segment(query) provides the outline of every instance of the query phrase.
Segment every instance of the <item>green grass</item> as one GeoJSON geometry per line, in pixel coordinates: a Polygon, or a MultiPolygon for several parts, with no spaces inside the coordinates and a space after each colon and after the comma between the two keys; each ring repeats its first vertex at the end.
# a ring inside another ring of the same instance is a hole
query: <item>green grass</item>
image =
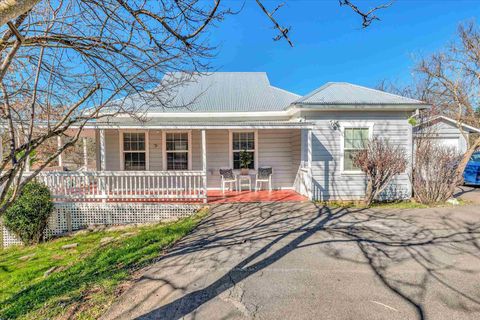
{"type": "MultiPolygon", "coordinates": [[[[437,207],[448,207],[453,205],[446,203],[439,203],[431,205],[422,204],[414,201],[406,200],[405,201],[383,202],[377,202],[372,204],[369,208],[392,209],[419,209],[437,207]]],[[[367,208],[360,202],[349,202],[331,201],[326,202],[319,202],[318,204],[327,206],[333,208],[354,208],[358,209],[367,208]]],[[[457,199],[459,202],[459,206],[468,204],[470,203],[461,199],[457,199]]]]}
{"type": "Polygon", "coordinates": [[[61,238],[35,246],[10,248],[0,251],[0,319],[39,319],[54,318],[59,315],[66,318],[89,319],[98,318],[112,302],[118,293],[118,286],[129,279],[134,271],[150,263],[160,256],[164,249],[190,232],[208,212],[204,210],[194,216],[171,223],[112,231],[92,232],[61,238]],[[115,237],[115,241],[102,246],[99,241],[106,236],[115,237]],[[75,249],[63,250],[61,246],[73,243],[79,243],[75,249]],[[44,278],[44,273],[52,267],[60,268],[44,278]],[[20,258],[33,253],[35,255],[24,262],[20,258]],[[121,237],[128,232],[135,233],[127,237],[121,237]]]}

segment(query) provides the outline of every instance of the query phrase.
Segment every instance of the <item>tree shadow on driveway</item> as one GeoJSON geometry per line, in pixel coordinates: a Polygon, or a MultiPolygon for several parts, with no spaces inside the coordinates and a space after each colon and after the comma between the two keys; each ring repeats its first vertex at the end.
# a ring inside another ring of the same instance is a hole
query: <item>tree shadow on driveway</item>
{"type": "MultiPolygon", "coordinates": [[[[429,314],[425,311],[429,293],[433,290],[438,299],[449,309],[468,313],[480,311],[480,294],[474,283],[466,288],[457,283],[457,276],[478,277],[480,254],[480,219],[473,214],[451,212],[448,208],[413,210],[374,210],[316,207],[309,203],[283,204],[275,203],[227,204],[214,207],[212,216],[205,220],[197,231],[176,246],[163,257],[157,270],[175,267],[175,272],[189,272],[188,267],[194,262],[196,266],[211,263],[217,267],[228,267],[227,271],[209,283],[196,290],[177,285],[166,276],[156,276],[157,272],[145,276],[145,280],[158,281],[182,292],[181,296],[162,301],[152,310],[140,314],[139,319],[179,319],[196,311],[200,307],[251,276],[267,268],[293,251],[313,246],[319,248],[322,253],[334,259],[357,263],[370,268],[383,285],[415,310],[418,319],[426,319],[429,314]],[[404,272],[405,267],[416,274],[412,277],[405,277],[404,272]],[[360,256],[351,254],[351,247],[357,248],[360,256]],[[196,256],[193,260],[185,261],[187,257],[196,256]],[[478,268],[472,267],[473,262],[478,268]]],[[[130,312],[139,306],[133,304],[126,312],[130,312]]],[[[153,290],[146,295],[156,295],[158,291],[153,290]]],[[[149,297],[145,296],[140,303],[149,297]]]]}

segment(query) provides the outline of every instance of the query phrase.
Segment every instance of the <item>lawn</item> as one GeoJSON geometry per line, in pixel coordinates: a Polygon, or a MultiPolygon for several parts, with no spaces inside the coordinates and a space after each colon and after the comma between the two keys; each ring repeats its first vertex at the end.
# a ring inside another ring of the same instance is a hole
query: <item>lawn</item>
{"type": "Polygon", "coordinates": [[[88,232],[62,238],[35,246],[10,248],[0,252],[0,319],[37,319],[54,318],[60,315],[64,318],[95,319],[105,311],[118,294],[122,283],[131,278],[133,272],[150,263],[160,256],[164,249],[190,232],[207,213],[205,209],[194,216],[170,223],[111,231],[88,232]],[[77,243],[77,247],[70,249],[61,249],[63,245],[77,243]],[[102,245],[101,240],[107,237],[114,237],[113,241],[102,245]],[[45,273],[55,267],[55,271],[46,275],[45,273]]]}
{"type": "MultiPolygon", "coordinates": [[[[372,204],[369,208],[390,209],[419,209],[435,207],[443,207],[454,206],[448,203],[439,203],[430,205],[422,204],[414,201],[408,200],[403,201],[385,202],[377,202],[372,204]]],[[[334,208],[367,208],[360,202],[352,202],[344,201],[346,202],[334,201],[329,201],[327,202],[318,202],[317,204],[326,206],[334,208]]],[[[459,204],[457,205],[466,205],[471,203],[461,199],[457,199],[459,204]]]]}

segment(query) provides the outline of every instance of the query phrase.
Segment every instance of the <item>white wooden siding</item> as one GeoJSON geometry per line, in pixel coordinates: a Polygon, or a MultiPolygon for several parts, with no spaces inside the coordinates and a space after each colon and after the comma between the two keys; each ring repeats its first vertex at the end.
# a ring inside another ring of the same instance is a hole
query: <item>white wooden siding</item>
{"type": "Polygon", "coordinates": [[[292,162],[293,164],[293,154],[292,147],[291,130],[284,129],[278,130],[259,130],[258,137],[258,167],[265,166],[270,166],[274,169],[274,174],[272,178],[272,183],[274,188],[292,188],[294,180],[292,162]]]}
{"type": "MultiPolygon", "coordinates": [[[[315,122],[312,145],[313,149],[312,157],[313,199],[326,201],[331,200],[360,200],[365,194],[366,180],[364,174],[348,174],[342,172],[341,163],[341,131],[332,129],[331,121],[347,122],[364,121],[373,122],[373,135],[387,138],[393,143],[404,147],[410,160],[411,156],[411,136],[412,128],[407,119],[409,115],[403,112],[348,112],[343,113],[317,112],[310,112],[302,114],[307,120],[315,122]]],[[[409,197],[411,193],[411,189],[408,172],[397,177],[392,183],[385,194],[385,198],[409,197]]],[[[302,139],[306,139],[305,134],[302,139]]]]}
{"type": "Polygon", "coordinates": [[[149,140],[149,169],[152,171],[159,171],[163,170],[162,141],[162,135],[161,131],[157,130],[148,130],[149,140]]]}
{"type": "MultiPolygon", "coordinates": [[[[468,133],[465,132],[465,137],[459,128],[454,124],[443,119],[440,119],[439,122],[423,128],[417,127],[415,131],[415,135],[427,134],[433,138],[431,139],[448,140],[456,140],[455,147],[457,148],[458,152],[462,154],[465,153],[468,148],[468,133]]],[[[445,144],[451,144],[445,141],[445,144]]]]}
{"type": "MultiPolygon", "coordinates": [[[[106,167],[106,171],[116,171],[121,170],[120,163],[122,155],[120,155],[120,145],[119,138],[120,134],[118,130],[105,130],[105,141],[106,167]]],[[[99,145],[97,143],[97,154],[100,154],[99,145]]]]}
{"type": "MultiPolygon", "coordinates": [[[[300,129],[268,129],[263,130],[258,130],[258,166],[272,166],[274,170],[273,184],[274,188],[292,188],[294,183],[297,172],[300,165],[300,129]]],[[[207,188],[220,188],[220,183],[219,168],[230,167],[229,160],[229,139],[228,130],[220,129],[216,130],[206,130],[207,154],[207,188]]],[[[106,156],[106,170],[111,171],[120,170],[120,136],[118,130],[105,130],[106,156]]],[[[155,171],[162,171],[162,136],[160,130],[149,130],[149,160],[150,170],[155,171]]],[[[192,130],[192,170],[202,170],[201,155],[201,134],[200,130],[192,130]]]]}

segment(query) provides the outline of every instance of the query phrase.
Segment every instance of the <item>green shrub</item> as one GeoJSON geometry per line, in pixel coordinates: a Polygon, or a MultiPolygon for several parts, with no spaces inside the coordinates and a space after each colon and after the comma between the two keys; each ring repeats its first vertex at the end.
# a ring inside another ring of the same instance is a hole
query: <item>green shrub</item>
{"type": "Polygon", "coordinates": [[[4,217],[4,223],[6,227],[20,238],[25,245],[29,245],[39,243],[43,238],[43,233],[47,226],[48,219],[53,209],[53,205],[49,189],[43,184],[36,182],[31,182],[25,185],[20,195],[17,199],[6,211],[4,217]]]}

